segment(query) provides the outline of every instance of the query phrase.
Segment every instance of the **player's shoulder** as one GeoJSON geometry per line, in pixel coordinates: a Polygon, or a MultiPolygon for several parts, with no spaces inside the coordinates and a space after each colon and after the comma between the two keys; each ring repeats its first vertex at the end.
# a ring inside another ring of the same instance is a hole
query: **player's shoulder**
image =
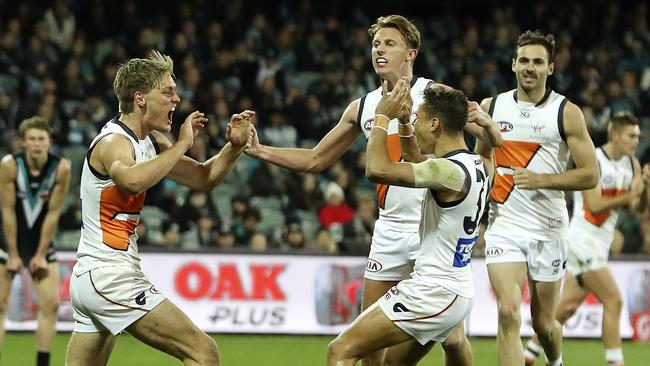
{"type": "Polygon", "coordinates": [[[0,177],[4,177],[10,180],[15,179],[17,172],[17,164],[15,159],[12,154],[6,154],[0,161],[0,177]]]}

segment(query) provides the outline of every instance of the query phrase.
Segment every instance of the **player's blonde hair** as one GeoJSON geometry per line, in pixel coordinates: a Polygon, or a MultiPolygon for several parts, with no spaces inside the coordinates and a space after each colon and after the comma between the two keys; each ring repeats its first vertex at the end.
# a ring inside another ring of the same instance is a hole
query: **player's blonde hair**
{"type": "Polygon", "coordinates": [[[387,16],[379,17],[376,22],[369,28],[368,32],[372,40],[378,31],[383,28],[396,28],[408,46],[408,47],[419,50],[420,46],[420,33],[416,26],[408,19],[400,15],[389,15],[387,16]]]}
{"type": "Polygon", "coordinates": [[[46,131],[51,137],[52,133],[52,128],[48,121],[43,118],[39,116],[34,116],[24,120],[20,123],[19,130],[20,135],[24,138],[27,130],[30,129],[36,129],[46,131]]]}
{"type": "Polygon", "coordinates": [[[174,76],[173,71],[173,62],[170,57],[155,50],[152,50],[147,59],[134,58],[121,65],[118,69],[116,75],[113,85],[114,92],[118,99],[120,113],[131,113],[134,109],[133,95],[137,90],[145,94],[154,88],[160,86],[165,76],[169,75],[174,76]]]}

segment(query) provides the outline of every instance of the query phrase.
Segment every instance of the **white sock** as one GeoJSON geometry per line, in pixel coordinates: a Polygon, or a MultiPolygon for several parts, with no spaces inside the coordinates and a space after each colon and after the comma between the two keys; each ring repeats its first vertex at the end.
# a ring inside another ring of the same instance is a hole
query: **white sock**
{"type": "Polygon", "coordinates": [[[526,348],[525,351],[525,357],[529,358],[530,359],[535,359],[544,352],[542,346],[536,343],[531,339],[528,343],[526,348]]]}
{"type": "Polygon", "coordinates": [[[621,348],[615,348],[613,349],[606,349],[605,352],[605,357],[608,364],[615,366],[624,361],[622,350],[621,348]]]}
{"type": "Polygon", "coordinates": [[[562,355],[561,353],[559,357],[557,360],[550,362],[552,361],[548,361],[548,366],[563,366],[562,355]]]}

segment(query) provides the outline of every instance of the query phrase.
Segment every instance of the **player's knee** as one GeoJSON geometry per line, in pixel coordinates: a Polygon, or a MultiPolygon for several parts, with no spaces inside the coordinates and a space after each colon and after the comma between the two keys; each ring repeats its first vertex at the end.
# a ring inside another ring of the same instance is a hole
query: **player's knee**
{"type": "Polygon", "coordinates": [[[442,346],[445,351],[445,353],[450,354],[459,355],[464,353],[465,349],[469,349],[469,342],[463,333],[452,333],[442,344],[442,346]]]}
{"type": "Polygon", "coordinates": [[[571,302],[563,305],[559,308],[558,309],[557,313],[556,318],[560,323],[563,323],[568,319],[575,314],[577,310],[580,305],[580,303],[571,302]]]}
{"type": "Polygon", "coordinates": [[[521,316],[519,306],[513,302],[508,302],[504,303],[501,303],[498,310],[499,325],[506,327],[519,327],[521,322],[521,316]]]}
{"type": "Polygon", "coordinates": [[[213,338],[205,334],[203,335],[194,341],[193,342],[195,345],[195,353],[197,360],[200,365],[220,365],[220,360],[219,353],[217,345],[213,338]]]}
{"type": "Polygon", "coordinates": [[[44,316],[57,316],[60,303],[58,298],[52,298],[45,301],[44,300],[40,306],[40,310],[44,316]]]}
{"type": "Polygon", "coordinates": [[[8,301],[7,297],[3,297],[1,298],[0,299],[0,315],[2,318],[0,318],[0,321],[4,321],[4,318],[3,318],[7,311],[8,309],[8,301]]]}
{"type": "Polygon", "coordinates": [[[603,300],[603,304],[605,311],[616,312],[620,313],[622,310],[623,305],[623,301],[621,295],[618,293],[614,294],[616,295],[612,295],[603,300]]]}
{"type": "Polygon", "coordinates": [[[347,344],[344,340],[339,337],[337,337],[328,344],[327,354],[328,360],[340,360],[349,357],[349,348],[347,344]]]}
{"type": "Polygon", "coordinates": [[[555,329],[555,319],[533,319],[532,324],[533,329],[539,338],[544,339],[550,339],[555,329]]]}

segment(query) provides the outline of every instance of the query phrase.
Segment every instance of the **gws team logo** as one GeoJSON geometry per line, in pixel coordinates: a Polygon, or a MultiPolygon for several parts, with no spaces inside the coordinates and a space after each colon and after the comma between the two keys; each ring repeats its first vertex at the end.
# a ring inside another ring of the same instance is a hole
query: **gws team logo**
{"type": "Polygon", "coordinates": [[[500,132],[505,133],[505,132],[509,132],[513,130],[513,126],[510,122],[504,121],[499,121],[498,123],[500,128],[500,132]]]}
{"type": "Polygon", "coordinates": [[[495,247],[493,248],[487,248],[486,251],[486,256],[489,257],[494,257],[499,256],[504,253],[502,248],[495,247]]]}
{"type": "Polygon", "coordinates": [[[371,130],[372,124],[374,122],[374,118],[369,118],[371,119],[366,120],[363,125],[364,130],[369,131],[371,130]]]}
{"type": "Polygon", "coordinates": [[[381,270],[382,269],[382,265],[381,263],[377,261],[372,259],[368,259],[367,262],[366,266],[366,270],[369,272],[377,272],[381,270]]]}

